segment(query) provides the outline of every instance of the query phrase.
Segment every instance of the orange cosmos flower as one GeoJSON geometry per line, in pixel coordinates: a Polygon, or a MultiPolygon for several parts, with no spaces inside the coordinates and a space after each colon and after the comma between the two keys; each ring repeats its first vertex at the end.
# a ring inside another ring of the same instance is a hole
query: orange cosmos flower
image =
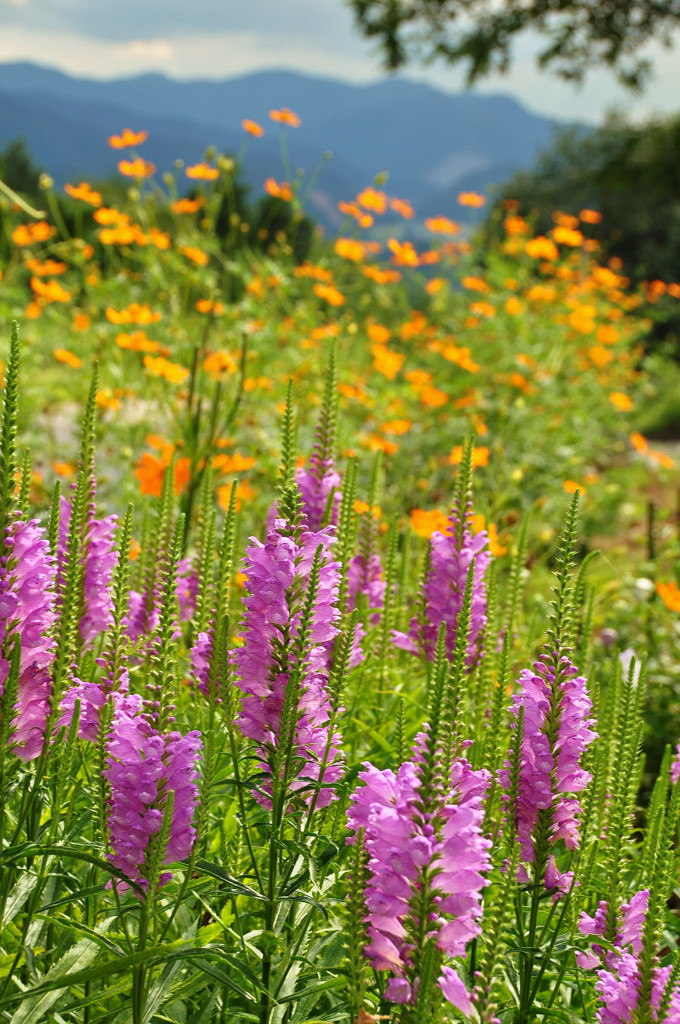
{"type": "Polygon", "coordinates": [[[119,311],[108,306],[105,310],[105,314],[108,320],[113,324],[120,325],[133,323],[138,324],[148,324],[158,322],[161,318],[161,312],[152,312],[150,307],[134,302],[128,307],[119,311]]]}
{"type": "Polygon", "coordinates": [[[117,166],[120,173],[125,176],[139,179],[149,177],[155,173],[156,167],[152,163],[145,161],[140,157],[132,161],[128,160],[121,160],[117,166]]]}
{"type": "Polygon", "coordinates": [[[431,537],[434,532],[446,533],[448,529],[449,523],[448,516],[444,513],[437,509],[432,510],[414,509],[410,515],[410,522],[413,529],[419,536],[427,538],[431,537]]]}
{"type": "MultiPolygon", "coordinates": [[[[143,453],[136,467],[134,475],[139,480],[141,493],[155,497],[161,497],[163,478],[167,467],[171,462],[173,450],[173,445],[165,445],[160,458],[149,452],[143,453]]],[[[181,457],[174,462],[174,491],[177,496],[186,486],[190,478],[191,463],[189,457],[181,457]]]]}
{"type": "Polygon", "coordinates": [[[43,276],[62,275],[67,269],[67,264],[49,259],[42,263],[36,259],[28,258],[25,262],[26,267],[30,270],[32,274],[42,277],[43,276]]]}
{"type": "Polygon", "coordinates": [[[443,216],[439,216],[425,219],[425,226],[431,233],[437,233],[454,235],[460,232],[460,225],[454,222],[448,218],[443,216]]]}
{"type": "Polygon", "coordinates": [[[634,431],[629,434],[629,439],[634,448],[640,453],[643,454],[648,451],[649,446],[647,441],[642,434],[636,431],[634,431]]]}
{"type": "Polygon", "coordinates": [[[489,291],[489,286],[484,279],[476,276],[467,275],[463,277],[461,283],[464,288],[478,292],[483,294],[489,291]]]}
{"type": "Polygon", "coordinates": [[[431,385],[427,384],[420,389],[419,399],[422,404],[428,407],[435,408],[440,408],[448,402],[449,397],[446,393],[431,385]]]}
{"type": "Polygon", "coordinates": [[[195,199],[183,198],[172,203],[170,207],[171,211],[176,214],[188,214],[195,213],[204,206],[205,200],[200,196],[195,199]]]}
{"type": "Polygon", "coordinates": [[[180,246],[180,251],[190,260],[199,266],[206,266],[209,261],[209,256],[203,251],[198,248],[190,246],[180,246]]]}
{"type": "Polygon", "coordinates": [[[401,243],[397,239],[391,238],[387,240],[387,245],[393,255],[393,259],[396,265],[418,267],[420,262],[418,255],[412,244],[408,241],[401,243]]]}
{"type": "MultiPolygon", "coordinates": [[[[441,352],[442,356],[448,361],[452,362],[469,372],[474,373],[479,371],[479,365],[472,360],[470,353],[470,349],[466,346],[457,346],[452,344],[444,347],[441,352]]],[[[457,399],[455,404],[462,399],[457,399]]],[[[475,404],[473,400],[470,404],[475,404]]],[[[462,407],[457,405],[456,407],[462,407]]]]}
{"type": "Polygon", "coordinates": [[[129,223],[129,216],[113,208],[101,207],[93,213],[94,220],[101,225],[106,227],[123,223],[129,223]]]}
{"type": "Polygon", "coordinates": [[[389,380],[393,380],[403,365],[405,359],[404,355],[390,350],[384,345],[375,345],[371,347],[371,351],[374,357],[374,368],[389,380]]]}
{"type": "Polygon", "coordinates": [[[576,247],[582,244],[584,237],[581,232],[570,227],[558,225],[553,229],[552,234],[555,241],[559,243],[572,247],[576,247]]]}
{"type": "Polygon", "coordinates": [[[185,173],[188,178],[195,180],[204,180],[209,181],[216,180],[219,176],[219,170],[204,162],[194,165],[186,167],[185,173]]]}
{"type": "Polygon", "coordinates": [[[255,137],[262,137],[265,133],[264,128],[255,121],[248,119],[244,119],[241,123],[243,129],[248,133],[255,137]]]}
{"type": "Polygon", "coordinates": [[[659,596],[667,608],[673,611],[680,612],[680,590],[674,581],[666,582],[659,581],[656,585],[656,591],[659,596]]]}
{"type": "Polygon", "coordinates": [[[148,338],[144,331],[139,330],[129,334],[122,332],[117,335],[116,340],[116,344],[123,349],[148,353],[154,353],[158,351],[159,347],[159,343],[148,338]]]}
{"type": "Polygon", "coordinates": [[[119,135],[114,135],[108,138],[108,143],[111,148],[118,149],[140,145],[144,143],[148,137],[148,132],[144,130],[136,133],[127,128],[119,135]]]}
{"type": "Polygon", "coordinates": [[[400,436],[408,432],[412,425],[411,421],[407,419],[397,419],[384,423],[379,429],[384,433],[400,436]]]}
{"type": "Polygon", "coordinates": [[[222,454],[214,457],[212,461],[212,465],[214,469],[230,474],[242,472],[252,468],[255,464],[255,459],[252,457],[246,457],[237,452],[232,455],[222,454]]]}
{"type": "Polygon", "coordinates": [[[226,374],[236,372],[238,364],[232,354],[226,350],[222,349],[207,356],[203,363],[203,367],[205,371],[218,380],[226,374]]]}
{"type": "Polygon", "coordinates": [[[81,311],[81,312],[76,313],[73,319],[73,328],[77,331],[83,331],[89,329],[91,322],[91,317],[86,313],[81,311]]]}
{"type": "Polygon", "coordinates": [[[335,253],[343,258],[357,262],[363,260],[365,253],[364,246],[357,240],[349,238],[338,238],[335,244],[335,253]]]}
{"type": "Polygon", "coordinates": [[[484,206],[486,202],[486,198],[482,195],[473,191],[459,193],[457,198],[460,205],[472,208],[480,208],[484,206]]]}
{"type": "Polygon", "coordinates": [[[649,459],[662,467],[662,468],[669,469],[673,468],[675,464],[673,458],[666,453],[659,451],[649,450],[649,459]]]}
{"type": "Polygon", "coordinates": [[[578,490],[582,496],[587,493],[587,489],[583,485],[576,482],[572,480],[565,480],[562,485],[566,493],[573,495],[578,490]]]}
{"type": "Polygon", "coordinates": [[[392,332],[386,327],[380,324],[371,321],[367,326],[367,333],[371,341],[377,344],[382,344],[387,343],[392,335],[392,332]]]}
{"type": "Polygon", "coordinates": [[[206,298],[197,300],[195,307],[199,313],[218,315],[224,312],[224,305],[219,301],[214,301],[206,298]]]}
{"type": "Polygon", "coordinates": [[[436,277],[431,279],[425,286],[425,290],[428,295],[435,295],[445,286],[446,282],[443,278],[436,277]]]}
{"type": "Polygon", "coordinates": [[[396,198],[394,198],[389,200],[389,206],[391,209],[407,219],[412,219],[415,215],[414,209],[408,201],[396,198]]]}
{"type": "Polygon", "coordinates": [[[19,225],[12,233],[12,240],[16,246],[22,246],[30,245],[35,242],[41,242],[49,240],[52,236],[56,234],[56,228],[50,225],[44,220],[25,225],[19,225]]]}
{"type": "Polygon", "coordinates": [[[268,113],[271,120],[277,123],[285,124],[292,127],[296,127],[300,126],[301,122],[298,116],[288,108],[283,107],[279,110],[272,110],[268,113]]]}
{"type": "Polygon", "coordinates": [[[68,302],[71,298],[71,293],[66,290],[55,280],[43,281],[38,277],[30,277],[30,286],[34,293],[43,299],[48,302],[68,302]]]}
{"type": "MultiPolygon", "coordinates": [[[[236,511],[240,510],[244,501],[250,503],[256,492],[248,480],[239,480],[236,488],[235,507],[236,511]]],[[[220,486],[217,490],[217,502],[224,511],[228,510],[231,498],[231,494],[232,484],[220,486]]],[[[246,577],[240,574],[245,582],[246,577]]]]}
{"type": "Polygon", "coordinates": [[[180,384],[189,376],[190,371],[178,364],[173,363],[162,357],[154,357],[147,354],[144,358],[144,366],[151,375],[159,376],[171,383],[180,384]]]}
{"type": "Polygon", "coordinates": [[[82,365],[82,360],[70,351],[63,348],[58,348],[54,350],[54,356],[58,361],[70,366],[73,368],[80,368],[82,365]]]}
{"type": "Polygon", "coordinates": [[[597,211],[589,209],[584,209],[580,211],[579,217],[584,223],[597,224],[602,221],[602,214],[597,211]]]}
{"type": "Polygon", "coordinates": [[[366,209],[372,210],[375,214],[384,214],[387,209],[387,198],[384,192],[375,189],[371,187],[367,187],[356,196],[356,202],[366,209]]]}
{"type": "MultiPolygon", "coordinates": [[[[471,463],[473,468],[482,467],[488,465],[490,451],[486,445],[472,448],[472,458],[471,463]]],[[[451,452],[448,460],[451,465],[458,465],[462,462],[463,454],[463,447],[460,445],[455,445],[451,452]]]]}
{"type": "Polygon", "coordinates": [[[99,207],[102,202],[102,198],[101,193],[94,191],[90,188],[89,184],[85,182],[81,182],[77,187],[67,183],[64,187],[64,192],[72,198],[85,202],[95,207],[99,207]]]}
{"type": "Polygon", "coordinates": [[[53,461],[51,465],[56,475],[68,477],[73,476],[75,472],[75,468],[72,464],[65,462],[53,461]]]}
{"type": "Polygon", "coordinates": [[[552,240],[542,236],[538,236],[527,241],[524,248],[525,253],[532,259],[554,260],[558,258],[559,254],[557,248],[552,240]]]}
{"type": "Polygon", "coordinates": [[[400,271],[393,269],[389,269],[381,270],[380,268],[372,266],[365,266],[360,269],[364,276],[374,281],[378,284],[398,283],[402,278],[400,271]]]}
{"type": "Polygon", "coordinates": [[[275,179],[270,177],[265,182],[263,187],[266,192],[273,197],[287,202],[291,201],[293,197],[293,193],[289,183],[285,181],[279,184],[275,179]]]}
{"type": "Polygon", "coordinates": [[[621,392],[612,392],[609,396],[609,400],[614,407],[623,412],[630,411],[633,407],[633,403],[629,396],[621,392]]]}
{"type": "Polygon", "coordinates": [[[320,298],[324,300],[333,306],[339,306],[343,305],[345,301],[345,297],[341,292],[331,285],[327,285],[320,283],[316,283],[313,287],[314,293],[320,298]]]}
{"type": "Polygon", "coordinates": [[[374,218],[369,214],[364,211],[355,203],[349,203],[342,201],[337,204],[339,212],[353,217],[362,228],[366,228],[372,226],[374,222],[374,218]]]}

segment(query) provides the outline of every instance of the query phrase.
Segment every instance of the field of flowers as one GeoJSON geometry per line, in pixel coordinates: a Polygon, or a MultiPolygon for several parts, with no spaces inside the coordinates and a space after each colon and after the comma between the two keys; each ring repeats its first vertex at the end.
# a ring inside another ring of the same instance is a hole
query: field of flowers
{"type": "MultiPolygon", "coordinates": [[[[126,130],[108,141],[121,152],[119,187],[72,183],[61,194],[45,179],[43,211],[12,194],[0,199],[0,314],[4,379],[0,487],[0,1016],[8,1024],[255,1024],[502,1022],[680,1024],[679,870],[680,722],[677,473],[671,453],[644,438],[637,419],[675,369],[646,356],[643,305],[661,294],[680,300],[680,284],[650,281],[639,295],[588,233],[599,213],[555,214],[553,230],[538,237],[510,202],[503,207],[500,241],[483,246],[447,213],[417,226],[410,204],[375,182],[341,205],[343,231],[334,239],[312,231],[304,212],[305,178],[267,179],[261,202],[244,205],[235,160],[212,153],[163,177],[142,157],[145,133],[126,130]]],[[[285,107],[271,113],[284,141],[298,119],[285,107]]],[[[485,197],[463,193],[462,207],[483,207],[485,197]]],[[[243,121],[250,145],[264,128],[243,121]]]]}

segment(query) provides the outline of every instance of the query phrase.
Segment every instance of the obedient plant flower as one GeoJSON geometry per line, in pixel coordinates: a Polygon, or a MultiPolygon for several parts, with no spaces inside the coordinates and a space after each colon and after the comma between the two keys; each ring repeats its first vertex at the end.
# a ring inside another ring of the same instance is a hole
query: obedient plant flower
{"type": "MultiPolygon", "coordinates": [[[[49,634],[56,618],[55,605],[56,567],[45,532],[37,520],[14,519],[10,524],[5,539],[5,553],[0,563],[0,651],[7,648],[16,636],[21,642],[19,681],[11,741],[17,755],[23,760],[28,761],[39,755],[43,748],[51,696],[51,668],[55,654],[55,643],[49,634]]],[[[2,695],[9,668],[8,662],[0,654],[0,695],[2,695]]]]}
{"type": "MultiPolygon", "coordinates": [[[[596,968],[595,990],[601,1001],[597,1014],[598,1024],[630,1024],[640,999],[641,982],[640,957],[643,946],[643,931],[650,893],[646,888],[634,894],[629,903],[622,905],[618,917],[620,928],[612,943],[613,949],[607,950],[595,943],[590,952],[577,954],[577,961],[582,968],[596,968]]],[[[659,1020],[658,1014],[672,968],[655,966],[652,973],[650,1002],[654,1021],[659,1020]]],[[[579,920],[579,930],[585,935],[606,936],[607,902],[601,901],[593,918],[583,913],[579,920]]],[[[662,1019],[667,1024],[680,1024],[680,985],[675,985],[670,995],[668,1009],[662,1019]]]]}
{"type": "Polygon", "coordinates": [[[449,516],[446,532],[435,531],[430,538],[430,560],[427,575],[423,585],[424,618],[412,617],[408,633],[393,631],[393,639],[396,646],[414,653],[424,653],[429,660],[434,659],[439,629],[442,624],[446,624],[446,640],[448,655],[452,656],[455,645],[458,620],[462,609],[469,570],[474,561],[472,597],[467,656],[468,667],[476,662],[480,654],[482,634],[487,619],[486,574],[492,557],[487,550],[488,536],[486,531],[473,532],[470,521],[471,510],[466,500],[464,509],[459,501],[449,516]]]}
{"type": "Polygon", "coordinates": [[[334,348],[332,350],[326,380],[324,396],[316,429],[314,446],[307,468],[298,467],[295,472],[295,479],[299,489],[308,528],[313,531],[318,531],[324,524],[324,520],[336,526],[341,493],[340,489],[341,479],[334,467],[334,451],[337,410],[337,392],[334,348]]]}
{"type": "MultiPolygon", "coordinates": [[[[581,806],[575,794],[584,790],[592,777],[580,764],[585,749],[596,737],[590,715],[592,704],[586,688],[586,682],[565,654],[547,652],[534,666],[534,670],[524,669],[518,680],[520,689],[513,696],[511,711],[516,717],[523,711],[523,724],[516,805],[513,809],[522,859],[525,864],[534,864],[544,877],[545,886],[566,891],[572,876],[560,874],[549,851],[561,839],[569,850],[577,849],[579,839],[579,818],[581,806]]],[[[511,769],[508,761],[500,774],[501,783],[506,790],[511,789],[511,769]]]]}
{"type": "Polygon", "coordinates": [[[252,537],[245,556],[246,591],[242,632],[244,644],[233,655],[238,687],[244,693],[237,723],[243,734],[257,743],[257,755],[265,772],[271,772],[277,748],[284,741],[280,734],[282,714],[290,681],[299,669],[304,672],[299,684],[299,696],[293,742],[296,767],[290,790],[306,789],[305,799],[320,808],[334,799],[332,786],[343,774],[343,760],[339,748],[340,736],[329,732],[328,724],[331,713],[331,702],[327,687],[333,642],[338,633],[338,611],[339,565],[329,555],[334,536],[333,526],[315,532],[303,526],[293,528],[286,519],[276,518],[264,543],[252,537]],[[302,612],[318,550],[318,581],[311,614],[310,644],[303,667],[299,665],[295,651],[303,618],[302,612]],[[324,786],[313,797],[310,790],[310,782],[324,786]]]}
{"type": "MultiPolygon", "coordinates": [[[[157,573],[152,586],[143,592],[131,588],[129,595],[129,610],[125,620],[126,632],[133,642],[144,636],[153,634],[158,626],[160,619],[160,594],[161,580],[157,573]]],[[[178,562],[176,594],[180,621],[184,622],[192,617],[195,607],[198,582],[190,558],[183,558],[178,562]]],[[[181,634],[178,626],[176,636],[181,634]]]]}
{"type": "MultiPolygon", "coordinates": [[[[83,578],[83,614],[78,626],[84,649],[92,646],[97,637],[111,626],[113,604],[110,585],[113,570],[117,557],[114,545],[114,536],[117,520],[117,515],[110,515],[102,519],[96,519],[93,503],[87,510],[87,523],[83,544],[84,573],[83,578]]],[[[71,502],[62,495],[60,507],[59,536],[57,550],[59,573],[59,588],[61,591],[67,558],[67,549],[72,507],[71,502]]]]}
{"type": "MultiPolygon", "coordinates": [[[[183,736],[176,731],[165,735],[157,730],[141,707],[141,701],[114,694],[114,714],[110,733],[107,740],[107,766],[103,773],[110,786],[108,825],[111,850],[109,860],[131,880],[144,889],[149,887],[156,857],[164,866],[189,856],[197,835],[193,822],[198,799],[198,776],[196,764],[201,748],[200,734],[195,730],[183,736]],[[170,792],[173,800],[167,843],[163,851],[154,850],[154,837],[160,833],[170,792]]],[[[160,876],[159,884],[164,884],[172,875],[166,873],[160,876]]]]}
{"type": "MultiPolygon", "coordinates": [[[[363,785],[352,795],[348,821],[353,843],[361,832],[368,857],[368,882],[365,894],[369,943],[364,950],[375,970],[391,972],[384,997],[396,1003],[416,1004],[420,983],[418,957],[423,953],[422,942],[433,942],[441,957],[463,957],[467,943],[480,933],[481,894],[489,864],[490,841],[482,836],[483,801],[491,776],[484,770],[474,771],[465,759],[455,761],[445,790],[431,811],[422,812],[426,805],[434,806],[429,793],[420,793],[423,737],[419,738],[415,761],[403,763],[396,774],[388,769],[380,771],[368,762],[359,777],[363,785]],[[430,925],[423,934],[422,921],[426,918],[430,925]]],[[[466,1016],[474,1013],[470,995],[458,972],[449,964],[440,968],[437,984],[446,999],[466,1016]]]]}

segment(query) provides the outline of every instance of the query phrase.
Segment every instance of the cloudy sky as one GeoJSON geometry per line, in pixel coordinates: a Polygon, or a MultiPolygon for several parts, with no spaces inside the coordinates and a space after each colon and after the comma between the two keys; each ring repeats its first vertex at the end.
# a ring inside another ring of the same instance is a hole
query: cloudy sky
{"type": "MultiPolygon", "coordinates": [[[[382,74],[372,43],[361,38],[352,27],[352,15],[343,0],[105,0],[0,0],[0,63],[28,60],[84,77],[113,78],[155,69],[175,78],[227,78],[263,68],[286,68],[359,82],[373,81],[382,74]]],[[[489,78],[476,88],[482,93],[510,92],[534,111],[560,118],[599,121],[612,106],[636,118],[675,111],[680,107],[680,45],[669,52],[658,45],[648,50],[655,67],[655,79],[642,98],[631,97],[608,72],[595,73],[580,90],[536,69],[533,60],[534,42],[529,38],[520,42],[511,74],[489,78]]],[[[446,91],[459,92],[463,83],[462,72],[433,67],[426,70],[410,70],[409,74],[446,91]]]]}

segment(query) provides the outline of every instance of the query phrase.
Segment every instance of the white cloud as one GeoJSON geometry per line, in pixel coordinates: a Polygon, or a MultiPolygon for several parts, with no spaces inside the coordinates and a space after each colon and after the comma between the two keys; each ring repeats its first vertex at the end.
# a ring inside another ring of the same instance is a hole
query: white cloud
{"type": "Polygon", "coordinates": [[[157,62],[166,63],[173,60],[175,56],[175,48],[167,39],[152,39],[148,40],[134,39],[113,48],[113,52],[120,55],[124,58],[138,58],[143,61],[149,60],[153,65],[157,62]]]}

